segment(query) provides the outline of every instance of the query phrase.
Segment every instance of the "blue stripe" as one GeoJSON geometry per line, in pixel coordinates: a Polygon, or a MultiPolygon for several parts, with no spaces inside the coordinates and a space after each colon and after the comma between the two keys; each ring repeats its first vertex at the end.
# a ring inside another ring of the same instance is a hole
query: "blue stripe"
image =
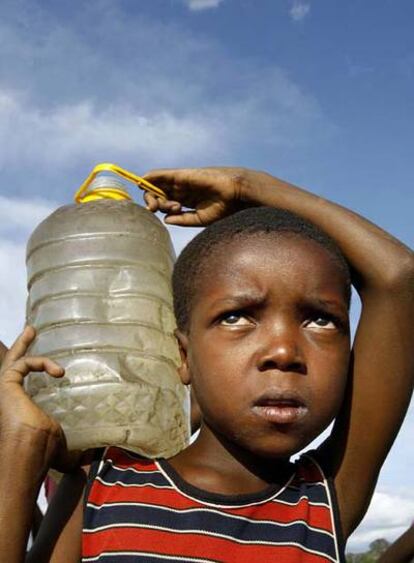
{"type": "Polygon", "coordinates": [[[302,483],[298,488],[288,487],[274,499],[279,500],[294,504],[298,502],[301,497],[306,497],[310,503],[321,503],[329,505],[329,502],[325,485],[321,483],[316,484],[308,483],[302,483]]]}
{"type": "Polygon", "coordinates": [[[276,523],[267,523],[244,520],[204,508],[187,510],[173,511],[161,507],[123,504],[119,506],[105,505],[99,509],[87,506],[85,521],[89,522],[88,531],[104,526],[110,526],[114,523],[128,527],[128,524],[138,523],[144,526],[165,528],[172,531],[203,532],[213,536],[221,534],[231,539],[253,542],[265,542],[269,544],[290,543],[299,544],[312,550],[335,557],[335,546],[333,537],[323,532],[311,529],[304,523],[296,522],[286,526],[276,523]]]}

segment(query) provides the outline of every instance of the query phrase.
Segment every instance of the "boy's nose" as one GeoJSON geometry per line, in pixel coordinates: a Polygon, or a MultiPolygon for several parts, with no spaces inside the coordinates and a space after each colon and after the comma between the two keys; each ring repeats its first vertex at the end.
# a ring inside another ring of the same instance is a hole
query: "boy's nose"
{"type": "Polygon", "coordinates": [[[285,335],[272,336],[268,339],[267,344],[263,347],[258,360],[258,367],[259,371],[275,370],[296,372],[297,373],[306,374],[306,365],[301,348],[297,340],[291,335],[285,335]]]}

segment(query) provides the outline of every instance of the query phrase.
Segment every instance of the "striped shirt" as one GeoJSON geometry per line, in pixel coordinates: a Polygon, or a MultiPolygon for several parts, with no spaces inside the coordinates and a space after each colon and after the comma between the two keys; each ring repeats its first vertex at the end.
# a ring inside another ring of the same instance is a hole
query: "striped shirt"
{"type": "Polygon", "coordinates": [[[338,529],[333,488],[327,481],[319,465],[310,456],[303,456],[294,466],[293,474],[283,487],[271,485],[260,493],[239,495],[224,495],[203,491],[183,481],[168,462],[144,459],[125,451],[112,447],[107,450],[89,490],[86,503],[83,537],[83,561],[111,563],[220,562],[261,563],[271,562],[292,563],[309,563],[344,562],[343,549],[338,544],[336,531],[338,529]]]}

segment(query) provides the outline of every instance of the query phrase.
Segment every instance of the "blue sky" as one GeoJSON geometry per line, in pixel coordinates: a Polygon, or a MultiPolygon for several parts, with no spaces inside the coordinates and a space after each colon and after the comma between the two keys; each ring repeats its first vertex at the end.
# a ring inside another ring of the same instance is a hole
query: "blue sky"
{"type": "MultiPolygon", "coordinates": [[[[77,0],[70,3],[33,0],[3,0],[0,27],[0,138],[1,142],[0,235],[0,258],[4,272],[0,281],[0,338],[9,344],[23,323],[25,291],[24,244],[35,225],[59,204],[67,203],[94,163],[112,161],[139,173],[153,167],[233,164],[263,169],[354,209],[413,246],[414,232],[412,225],[414,172],[412,150],[414,143],[414,4],[409,0],[220,0],[77,0]]],[[[414,418],[412,410],[382,473],[370,513],[349,545],[358,550],[380,535],[393,538],[414,518],[414,451],[411,447],[414,418]]],[[[193,233],[174,228],[173,237],[178,250],[193,233]]]]}

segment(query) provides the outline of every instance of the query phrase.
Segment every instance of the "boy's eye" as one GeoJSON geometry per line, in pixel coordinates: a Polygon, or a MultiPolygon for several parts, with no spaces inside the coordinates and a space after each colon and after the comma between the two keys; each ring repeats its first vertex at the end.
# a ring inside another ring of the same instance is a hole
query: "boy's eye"
{"type": "Polygon", "coordinates": [[[251,324],[251,321],[247,318],[245,314],[240,313],[236,312],[233,312],[222,315],[220,319],[220,324],[226,326],[241,326],[251,324]]]}
{"type": "Polygon", "coordinates": [[[332,319],[328,317],[322,316],[318,316],[313,319],[309,320],[306,325],[309,328],[315,328],[332,330],[337,328],[337,326],[336,322],[332,319]]]}

